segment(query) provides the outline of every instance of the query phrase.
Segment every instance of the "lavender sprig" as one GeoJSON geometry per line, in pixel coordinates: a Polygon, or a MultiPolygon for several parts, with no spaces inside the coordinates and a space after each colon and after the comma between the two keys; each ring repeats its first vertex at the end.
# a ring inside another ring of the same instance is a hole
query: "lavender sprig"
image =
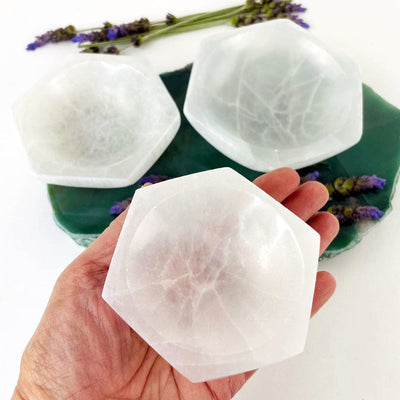
{"type": "Polygon", "coordinates": [[[384,212],[373,206],[359,206],[355,207],[344,205],[333,205],[326,210],[336,216],[339,221],[341,225],[348,225],[352,223],[364,220],[373,219],[379,221],[384,214],[384,212]]]}
{"type": "Polygon", "coordinates": [[[372,190],[379,189],[379,190],[383,189],[386,183],[386,179],[381,178],[374,175],[361,175],[363,176],[340,177],[336,178],[333,184],[327,184],[327,188],[331,195],[335,193],[335,192],[345,197],[367,191],[372,190]]]}
{"type": "Polygon", "coordinates": [[[37,37],[35,42],[28,45],[27,50],[34,50],[47,44],[70,39],[86,52],[107,52],[111,54],[118,54],[119,52],[111,52],[106,50],[118,45],[139,46],[143,43],[164,36],[196,30],[231,22],[233,26],[237,27],[249,25],[273,19],[287,18],[305,28],[310,27],[298,16],[307,10],[300,4],[295,4],[290,0],[247,0],[244,4],[211,12],[199,13],[178,18],[169,12],[163,21],[156,21],[150,22],[146,17],[126,24],[115,25],[107,22],[100,28],[77,30],[71,25],[65,28],[60,28],[54,31],[49,31],[42,35],[37,37]]]}
{"type": "Polygon", "coordinates": [[[28,44],[26,50],[32,51],[49,43],[56,43],[73,39],[77,35],[77,31],[74,26],[70,25],[64,28],[59,28],[55,30],[51,30],[39,36],[36,36],[36,40],[32,43],[28,44]]]}

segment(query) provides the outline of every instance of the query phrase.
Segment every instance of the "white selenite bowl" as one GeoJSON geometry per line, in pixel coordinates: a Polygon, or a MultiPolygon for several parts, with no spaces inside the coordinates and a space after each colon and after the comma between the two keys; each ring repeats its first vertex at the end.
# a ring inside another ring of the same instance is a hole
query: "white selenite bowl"
{"type": "Polygon", "coordinates": [[[134,57],[92,54],[78,54],[67,59],[62,65],[51,72],[39,82],[17,102],[14,108],[14,114],[28,158],[34,171],[47,183],[81,187],[110,188],[127,186],[137,181],[154,163],[164,151],[173,139],[180,125],[180,114],[174,102],[159,77],[134,57]]]}
{"type": "Polygon", "coordinates": [[[317,269],[320,240],[319,234],[294,214],[259,188],[232,169],[222,168],[181,177],[139,189],[135,193],[114,253],[103,291],[103,298],[133,329],[176,369],[193,382],[205,381],[250,370],[286,359],[303,351],[308,328],[317,269]]]}
{"type": "Polygon", "coordinates": [[[194,128],[211,144],[228,157],[248,168],[262,172],[285,166],[301,168],[323,160],[345,150],[358,142],[362,134],[362,85],[358,68],[350,59],[333,51],[307,31],[290,21],[282,19],[258,24],[211,36],[204,40],[194,63],[184,107],[184,113],[194,128]]]}

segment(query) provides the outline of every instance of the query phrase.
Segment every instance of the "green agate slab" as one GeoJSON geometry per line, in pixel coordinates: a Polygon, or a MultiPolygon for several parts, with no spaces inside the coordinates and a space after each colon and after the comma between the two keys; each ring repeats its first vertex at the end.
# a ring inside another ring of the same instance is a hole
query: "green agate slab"
{"type": "MultiPolygon", "coordinates": [[[[376,192],[369,192],[357,196],[357,201],[362,205],[369,205],[374,206],[385,212],[384,219],[391,210],[391,200],[395,192],[399,175],[400,159],[400,110],[388,103],[370,88],[364,84],[363,89],[363,122],[364,126],[362,139],[359,143],[346,151],[319,164],[299,171],[300,175],[316,169],[320,172],[319,181],[324,183],[333,181],[337,176],[355,176],[376,174],[378,176],[386,179],[386,184],[383,189],[376,192]]],[[[329,258],[355,246],[376,222],[372,221],[365,221],[346,226],[342,226],[338,235],[323,255],[324,258],[329,258]]],[[[336,201],[328,203],[324,209],[333,204],[345,204],[347,201],[336,201]]]]}
{"type": "MultiPolygon", "coordinates": [[[[359,143],[346,151],[323,162],[299,171],[301,175],[317,169],[320,173],[319,182],[332,182],[337,176],[368,175],[375,174],[388,181],[382,191],[363,194],[357,197],[360,204],[376,206],[387,214],[391,208],[390,201],[394,194],[400,163],[400,110],[389,104],[364,84],[363,89],[364,125],[363,136],[359,143]]],[[[195,131],[183,115],[182,111],[190,74],[190,67],[181,70],[160,75],[178,107],[182,118],[181,126],[176,136],[164,153],[145,175],[156,174],[176,177],[216,168],[227,167],[232,168],[250,180],[255,179],[260,173],[243,167],[225,156],[213,147],[195,131]]],[[[48,185],[48,192],[57,225],[62,229],[79,245],[88,246],[109,224],[115,218],[108,213],[114,201],[120,201],[132,196],[139,183],[127,187],[111,189],[95,189],[48,185]]],[[[332,257],[354,246],[374,223],[368,222],[342,227],[338,236],[325,252],[323,257],[332,257]]]]}

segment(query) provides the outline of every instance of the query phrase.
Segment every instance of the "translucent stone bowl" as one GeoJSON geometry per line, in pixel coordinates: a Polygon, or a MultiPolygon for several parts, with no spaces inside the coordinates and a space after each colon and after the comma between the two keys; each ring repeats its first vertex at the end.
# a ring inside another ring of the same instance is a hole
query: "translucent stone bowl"
{"type": "Polygon", "coordinates": [[[228,167],[184,176],[139,189],[135,193],[115,250],[103,291],[103,298],[135,331],[175,368],[192,382],[201,382],[254,369],[289,358],[303,351],[306,339],[314,290],[320,243],[319,234],[285,207],[238,173],[228,167]]]}
{"type": "Polygon", "coordinates": [[[331,50],[307,31],[289,20],[275,20],[214,35],[204,40],[194,63],[184,107],[184,113],[194,128],[211,144],[228,157],[249,168],[259,171],[266,171],[283,166],[301,168],[323,160],[345,150],[358,142],[362,134],[362,84],[357,66],[347,58],[331,50]]]}
{"type": "Polygon", "coordinates": [[[106,188],[127,186],[137,181],[154,163],[173,139],[180,125],[180,113],[159,77],[134,57],[91,54],[78,54],[70,58],[35,85],[14,107],[14,115],[32,168],[45,182],[68,186],[106,188]]]}

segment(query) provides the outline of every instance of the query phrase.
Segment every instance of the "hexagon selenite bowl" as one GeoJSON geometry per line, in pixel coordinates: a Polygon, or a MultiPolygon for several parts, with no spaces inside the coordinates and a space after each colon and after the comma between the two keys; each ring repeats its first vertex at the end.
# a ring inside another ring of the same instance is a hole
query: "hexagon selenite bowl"
{"type": "Polygon", "coordinates": [[[250,370],[294,356],[303,350],[309,322],[319,251],[319,235],[304,222],[260,189],[229,167],[190,175],[149,186],[136,191],[123,227],[104,286],[103,298],[133,329],[176,369],[193,382],[205,381],[250,370]]]}
{"type": "Polygon", "coordinates": [[[345,56],[336,53],[304,29],[289,20],[276,20],[238,29],[208,37],[202,43],[199,53],[194,62],[184,108],[184,113],[194,128],[211,144],[228,157],[249,168],[259,171],[266,171],[284,166],[299,168],[318,162],[345,150],[358,142],[362,134],[362,84],[357,66],[345,56]]]}
{"type": "Polygon", "coordinates": [[[159,77],[134,57],[93,54],[78,54],[70,58],[40,81],[15,105],[14,114],[32,168],[42,179],[49,183],[71,186],[108,188],[127,186],[138,180],[154,163],[173,139],[180,125],[180,113],[159,77]]]}

